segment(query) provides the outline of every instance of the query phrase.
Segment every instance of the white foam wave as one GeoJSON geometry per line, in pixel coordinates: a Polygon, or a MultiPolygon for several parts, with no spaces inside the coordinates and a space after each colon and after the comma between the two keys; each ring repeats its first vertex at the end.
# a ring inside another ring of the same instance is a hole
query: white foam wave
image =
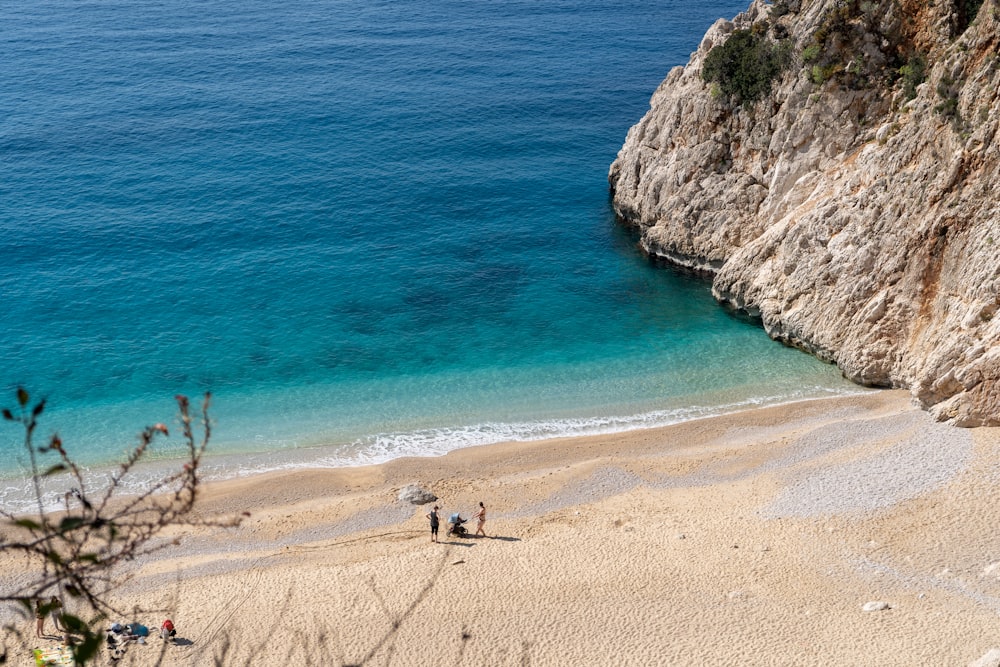
{"type": "Polygon", "coordinates": [[[503,442],[524,442],[556,438],[610,434],[641,429],[654,428],[753,408],[826,396],[854,394],[854,391],[834,391],[818,387],[811,391],[803,391],[800,397],[778,396],[758,396],[721,405],[716,404],[646,412],[632,415],[560,419],[509,423],[491,422],[456,428],[437,428],[395,433],[379,434],[355,442],[351,462],[337,458],[316,462],[338,466],[376,464],[402,457],[415,456],[438,456],[457,449],[503,442]]]}
{"type": "MultiPolygon", "coordinates": [[[[396,458],[440,456],[457,449],[506,442],[524,442],[575,436],[604,435],[642,429],[653,428],[760,407],[825,397],[851,395],[868,391],[860,388],[831,389],[827,387],[801,388],[795,395],[756,396],[722,404],[717,403],[623,415],[514,422],[486,422],[467,426],[433,428],[377,434],[356,440],[349,444],[302,448],[293,448],[254,454],[221,454],[207,458],[201,466],[203,480],[219,480],[303,468],[340,468],[383,463],[396,458]]],[[[27,512],[37,508],[29,478],[4,480],[0,489],[0,501],[9,512],[27,512]]],[[[160,460],[134,471],[123,480],[120,490],[125,493],[140,493],[173,469],[178,461],[160,460]]],[[[43,503],[47,511],[61,508],[65,491],[65,477],[59,476],[44,480],[43,503]]],[[[84,473],[89,488],[104,488],[110,479],[111,468],[95,468],[84,473]]]]}
{"type": "MultiPolygon", "coordinates": [[[[29,475],[22,478],[6,479],[0,483],[0,502],[6,511],[16,514],[37,512],[40,504],[29,475]]],[[[180,466],[180,461],[159,462],[139,468],[119,481],[117,494],[123,496],[137,495],[148,491],[152,485],[180,466]]],[[[56,512],[64,510],[72,489],[78,489],[80,485],[67,474],[40,478],[39,491],[41,508],[45,512],[56,512]]],[[[117,467],[97,467],[93,468],[81,468],[84,490],[93,501],[95,493],[101,495],[111,486],[113,474],[118,471],[117,467]]],[[[70,498],[70,507],[77,506],[76,501],[70,498]]]]}

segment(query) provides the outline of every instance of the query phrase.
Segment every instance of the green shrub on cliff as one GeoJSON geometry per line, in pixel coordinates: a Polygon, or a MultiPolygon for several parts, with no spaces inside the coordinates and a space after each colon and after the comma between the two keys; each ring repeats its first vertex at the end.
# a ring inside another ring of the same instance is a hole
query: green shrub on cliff
{"type": "Polygon", "coordinates": [[[920,84],[924,82],[926,73],[926,62],[922,55],[916,54],[909,58],[908,62],[898,70],[902,79],[904,93],[907,100],[911,100],[915,98],[917,93],[916,89],[920,84]]]}
{"type": "Polygon", "coordinates": [[[984,0],[957,0],[956,5],[956,9],[958,13],[958,33],[964,32],[967,27],[975,20],[984,0]]]}
{"type": "Polygon", "coordinates": [[[951,77],[947,75],[942,76],[937,85],[936,91],[941,100],[934,108],[936,112],[941,114],[957,123],[960,119],[959,112],[959,92],[961,88],[961,82],[954,81],[951,77]]]}
{"type": "Polygon", "coordinates": [[[701,74],[703,81],[717,85],[720,91],[732,101],[744,104],[752,103],[769,94],[772,82],[789,63],[790,47],[785,43],[773,43],[763,31],[735,30],[725,43],[714,47],[706,57],[701,74]]]}
{"type": "Polygon", "coordinates": [[[811,80],[818,86],[832,79],[845,88],[859,90],[890,83],[898,77],[900,32],[884,27],[882,18],[892,12],[893,0],[840,0],[823,11],[810,41],[803,48],[801,59],[811,80]],[[881,45],[879,53],[872,53],[874,45],[881,45]]]}

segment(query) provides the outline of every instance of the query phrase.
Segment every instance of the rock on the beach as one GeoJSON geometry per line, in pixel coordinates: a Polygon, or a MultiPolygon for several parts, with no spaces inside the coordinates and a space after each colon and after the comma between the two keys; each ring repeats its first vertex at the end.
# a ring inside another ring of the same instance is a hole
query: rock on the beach
{"type": "Polygon", "coordinates": [[[989,651],[977,660],[969,664],[969,667],[1000,667],[1000,648],[991,648],[989,651]]]}
{"type": "Polygon", "coordinates": [[[439,498],[428,490],[414,483],[406,486],[401,489],[398,495],[398,501],[409,502],[415,505],[420,505],[432,502],[439,498]]]}
{"type": "Polygon", "coordinates": [[[871,601],[863,604],[862,610],[866,612],[870,612],[886,610],[890,608],[890,606],[887,602],[881,601],[871,601]]]}

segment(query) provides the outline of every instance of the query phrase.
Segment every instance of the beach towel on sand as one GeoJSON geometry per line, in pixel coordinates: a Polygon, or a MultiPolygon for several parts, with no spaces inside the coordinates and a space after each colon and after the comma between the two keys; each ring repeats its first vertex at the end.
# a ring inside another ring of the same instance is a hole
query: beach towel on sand
{"type": "Polygon", "coordinates": [[[67,647],[57,647],[53,648],[37,648],[33,650],[36,667],[67,666],[73,666],[74,664],[71,648],[67,647]]]}

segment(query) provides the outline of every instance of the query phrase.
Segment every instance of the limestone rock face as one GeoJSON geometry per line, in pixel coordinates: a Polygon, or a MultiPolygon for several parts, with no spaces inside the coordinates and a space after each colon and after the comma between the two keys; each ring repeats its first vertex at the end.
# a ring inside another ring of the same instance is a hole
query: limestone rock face
{"type": "Polygon", "coordinates": [[[630,131],[608,174],[619,219],[640,229],[642,247],[653,256],[713,273],[713,292],[719,301],[760,317],[769,336],[837,364],[848,378],[867,386],[908,387],[916,399],[940,418],[963,426],[1000,425],[1000,106],[1000,0],[985,0],[974,19],[966,14],[967,0],[943,0],[932,5],[914,0],[791,0],[769,4],[755,0],[746,13],[711,26],[687,66],[674,68],[653,95],[649,112],[630,131]],[[701,78],[705,57],[740,29],[764,35],[789,47],[791,61],[764,97],[752,103],[729,99],[701,78]],[[899,73],[916,55],[926,64],[922,83],[899,73]]]}

